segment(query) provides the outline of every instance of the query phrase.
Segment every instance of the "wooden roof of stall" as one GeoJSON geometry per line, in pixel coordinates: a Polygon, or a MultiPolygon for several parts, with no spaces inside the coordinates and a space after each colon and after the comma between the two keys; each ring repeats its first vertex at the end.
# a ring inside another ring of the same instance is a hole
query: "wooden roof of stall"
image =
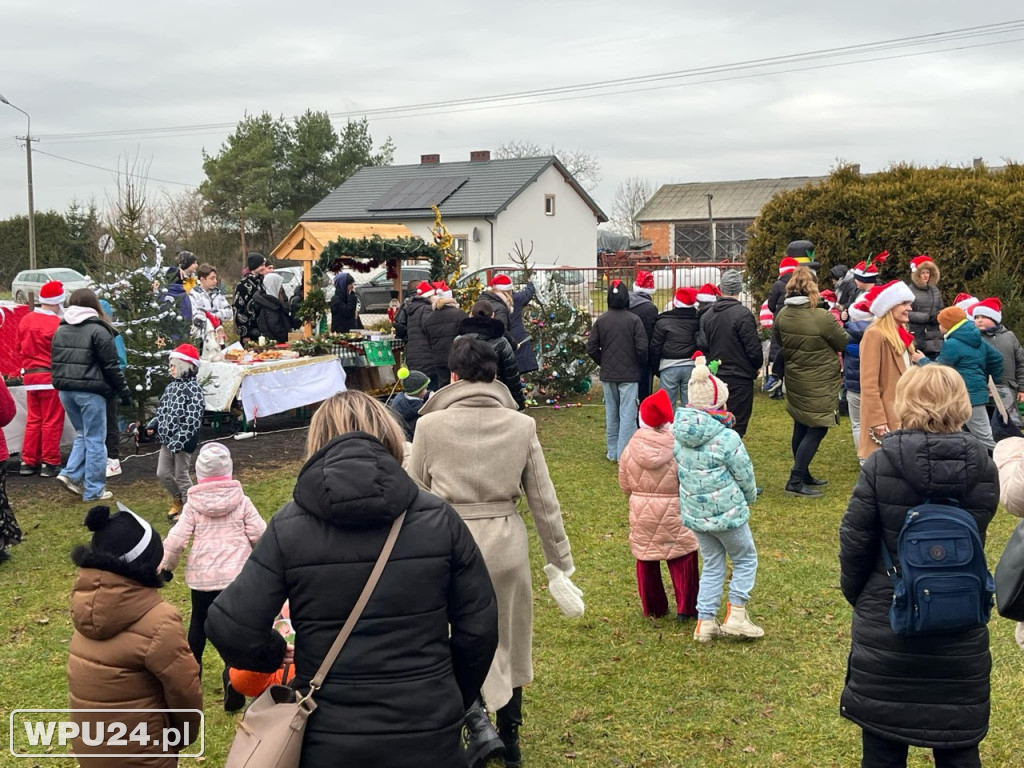
{"type": "Polygon", "coordinates": [[[273,259],[315,262],[328,243],[339,238],[347,238],[356,239],[378,235],[386,239],[392,239],[400,237],[411,237],[413,233],[402,224],[343,222],[316,222],[307,221],[298,223],[274,249],[271,253],[273,259]]]}

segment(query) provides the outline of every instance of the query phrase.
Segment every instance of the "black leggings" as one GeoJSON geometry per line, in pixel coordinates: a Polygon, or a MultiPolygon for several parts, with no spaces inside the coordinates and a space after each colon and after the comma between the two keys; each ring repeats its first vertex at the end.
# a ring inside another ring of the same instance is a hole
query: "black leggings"
{"type": "MultiPolygon", "coordinates": [[[[861,762],[862,768],[907,768],[908,744],[889,740],[862,730],[863,757],[861,762]]],[[[933,749],[935,768],[981,768],[978,746],[960,749],[933,749]]]]}
{"type": "Polygon", "coordinates": [[[210,607],[221,591],[206,591],[190,590],[192,611],[187,636],[187,640],[191,651],[202,670],[202,660],[207,640],[205,629],[205,623],[210,607]]]}
{"type": "Polygon", "coordinates": [[[810,427],[794,420],[792,439],[792,450],[794,458],[793,473],[802,476],[805,482],[809,476],[809,466],[816,454],[821,443],[828,431],[828,427],[810,427]]]}

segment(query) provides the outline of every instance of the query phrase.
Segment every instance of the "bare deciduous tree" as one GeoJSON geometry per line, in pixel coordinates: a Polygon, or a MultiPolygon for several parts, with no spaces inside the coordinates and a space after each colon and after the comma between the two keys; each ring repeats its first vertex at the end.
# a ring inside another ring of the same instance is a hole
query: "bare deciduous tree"
{"type": "Polygon", "coordinates": [[[134,157],[126,154],[118,158],[118,169],[114,178],[116,187],[113,198],[108,193],[107,225],[113,240],[114,250],[105,257],[105,262],[121,267],[135,266],[142,250],[144,238],[150,233],[151,213],[147,190],[148,177],[151,161],[143,161],[137,153],[134,157]]]}
{"type": "Polygon", "coordinates": [[[647,180],[637,176],[633,176],[626,179],[618,185],[615,193],[612,210],[611,223],[613,231],[626,235],[637,241],[641,236],[640,225],[636,217],[649,200],[653,193],[652,185],[647,180]]]}
{"type": "Polygon", "coordinates": [[[526,140],[511,140],[498,146],[494,153],[495,158],[502,159],[546,156],[555,155],[586,191],[592,191],[600,181],[600,165],[596,156],[583,149],[568,150],[557,147],[553,144],[547,147],[526,140]]]}

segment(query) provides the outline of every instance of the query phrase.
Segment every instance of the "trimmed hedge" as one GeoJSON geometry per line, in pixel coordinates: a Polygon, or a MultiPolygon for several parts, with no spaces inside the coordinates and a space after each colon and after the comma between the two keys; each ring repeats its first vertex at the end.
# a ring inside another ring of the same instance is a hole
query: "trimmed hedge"
{"type": "Polygon", "coordinates": [[[853,265],[885,249],[891,253],[881,270],[882,280],[910,280],[909,260],[920,254],[930,254],[942,273],[939,287],[947,304],[963,290],[980,296],[995,295],[1004,301],[1004,322],[1020,335],[1024,312],[1024,301],[1017,287],[1024,272],[1024,164],[1010,163],[1004,169],[896,166],[878,173],[862,176],[850,165],[839,166],[824,182],[775,195],[752,225],[746,253],[747,275],[752,291],[763,300],[777,276],[777,267],[789,241],[806,238],[814,242],[823,284],[829,284],[828,272],[835,264],[853,265]]]}

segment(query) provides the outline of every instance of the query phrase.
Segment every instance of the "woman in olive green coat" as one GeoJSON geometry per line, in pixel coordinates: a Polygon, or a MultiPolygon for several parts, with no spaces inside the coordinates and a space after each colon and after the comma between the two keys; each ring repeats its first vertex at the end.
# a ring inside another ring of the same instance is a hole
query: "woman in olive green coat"
{"type": "Polygon", "coordinates": [[[822,496],[819,487],[826,485],[828,481],[814,478],[809,471],[809,466],[829,428],[837,425],[836,411],[841,380],[840,353],[849,341],[847,335],[831,313],[817,306],[819,294],[814,274],[807,266],[796,269],[787,285],[787,297],[775,320],[773,335],[782,348],[787,409],[794,421],[792,444],[794,464],[785,489],[787,494],[812,497],[822,496]]]}

